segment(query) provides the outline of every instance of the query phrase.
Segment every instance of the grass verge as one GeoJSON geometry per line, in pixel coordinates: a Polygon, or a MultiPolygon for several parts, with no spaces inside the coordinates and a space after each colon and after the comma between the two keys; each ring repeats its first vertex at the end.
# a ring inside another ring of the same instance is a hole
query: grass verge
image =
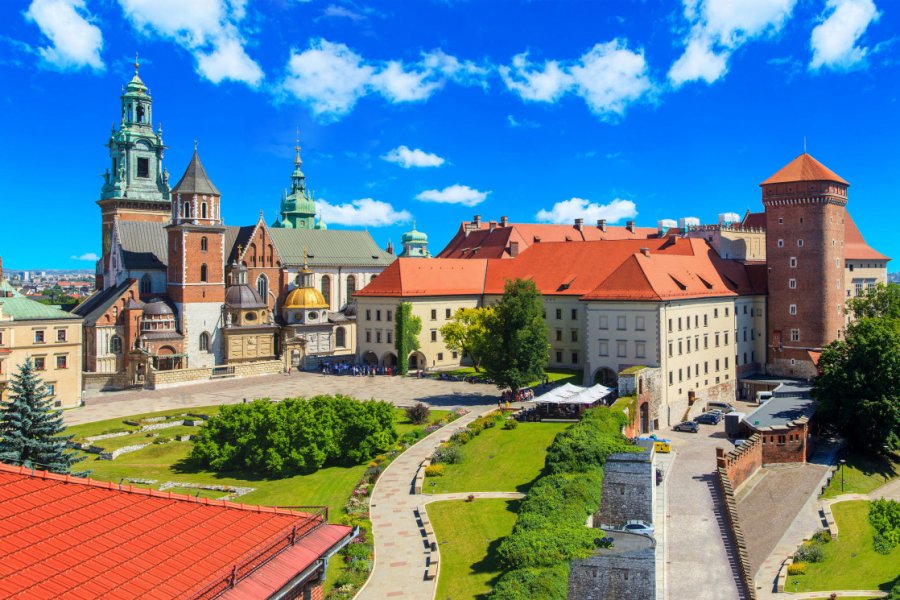
{"type": "Polygon", "coordinates": [[[866,494],[874,490],[900,475],[900,457],[895,455],[883,456],[874,456],[850,450],[845,457],[846,464],[835,472],[834,476],[822,496],[824,498],[832,498],[845,493],[853,493],[866,494]],[[842,471],[843,469],[843,492],[841,491],[842,471]]]}

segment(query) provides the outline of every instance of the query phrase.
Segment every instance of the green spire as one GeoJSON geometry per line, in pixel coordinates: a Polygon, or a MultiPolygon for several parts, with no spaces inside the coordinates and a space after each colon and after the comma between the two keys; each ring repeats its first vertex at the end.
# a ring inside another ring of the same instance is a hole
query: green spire
{"type": "Polygon", "coordinates": [[[289,194],[283,195],[281,203],[281,227],[301,229],[325,228],[323,224],[320,228],[316,222],[316,208],[311,192],[307,189],[305,176],[302,170],[302,161],[300,153],[299,131],[295,147],[296,154],[294,164],[294,170],[291,177],[291,186],[289,194]]]}

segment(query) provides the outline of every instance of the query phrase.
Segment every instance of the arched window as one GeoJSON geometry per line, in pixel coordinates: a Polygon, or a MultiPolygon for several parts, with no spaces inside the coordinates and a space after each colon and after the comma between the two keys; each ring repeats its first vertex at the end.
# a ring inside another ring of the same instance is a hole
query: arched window
{"type": "Polygon", "coordinates": [[[336,346],[342,348],[346,346],[346,333],[344,327],[338,327],[335,332],[336,346]]]}
{"type": "Polygon", "coordinates": [[[270,243],[268,246],[268,266],[272,267],[273,263],[273,261],[274,249],[273,247],[270,243]]]}
{"type": "Polygon", "coordinates": [[[207,282],[208,280],[208,269],[206,264],[202,264],[200,268],[200,281],[203,282],[207,282]]]}
{"type": "Polygon", "coordinates": [[[113,335],[109,341],[109,352],[112,353],[117,354],[121,353],[122,349],[122,343],[121,338],[117,335],[113,335]]]}
{"type": "Polygon", "coordinates": [[[356,281],[355,276],[349,275],[347,278],[347,292],[346,297],[347,301],[350,301],[351,297],[356,291],[356,281]]]}
{"type": "Polygon", "coordinates": [[[182,205],[182,218],[189,218],[191,215],[191,208],[190,203],[189,201],[185,201],[182,205]]]}
{"type": "Polygon", "coordinates": [[[321,279],[320,286],[321,292],[326,302],[330,305],[331,301],[331,278],[327,275],[323,275],[321,279]]]}
{"type": "Polygon", "coordinates": [[[202,332],[199,338],[199,347],[200,351],[209,351],[209,347],[210,337],[207,332],[202,332]]]}
{"type": "Polygon", "coordinates": [[[268,302],[267,298],[268,292],[268,281],[265,275],[261,274],[258,278],[256,284],[257,290],[260,296],[264,302],[268,302]]]}
{"type": "Polygon", "coordinates": [[[206,219],[207,217],[207,204],[208,203],[205,202],[201,203],[201,218],[206,219]]]}
{"type": "Polygon", "coordinates": [[[205,236],[201,238],[200,245],[201,251],[206,252],[208,249],[208,240],[205,236]]]}
{"type": "Polygon", "coordinates": [[[141,279],[140,284],[140,294],[143,295],[151,294],[152,290],[152,282],[149,274],[144,274],[141,279]]]}

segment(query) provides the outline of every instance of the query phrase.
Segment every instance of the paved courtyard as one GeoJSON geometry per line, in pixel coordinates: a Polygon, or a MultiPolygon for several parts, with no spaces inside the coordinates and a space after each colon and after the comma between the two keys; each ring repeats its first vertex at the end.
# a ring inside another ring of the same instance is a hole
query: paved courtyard
{"type": "Polygon", "coordinates": [[[308,397],[320,394],[343,394],[362,399],[375,399],[388,401],[400,406],[410,405],[420,401],[435,407],[473,406],[495,403],[499,400],[498,389],[493,385],[386,376],[362,377],[298,372],[290,374],[280,374],[238,379],[226,379],[158,390],[142,390],[94,393],[85,397],[85,406],[64,411],[66,425],[73,425],[155,411],[211,405],[240,403],[245,399],[265,398],[308,397]]]}

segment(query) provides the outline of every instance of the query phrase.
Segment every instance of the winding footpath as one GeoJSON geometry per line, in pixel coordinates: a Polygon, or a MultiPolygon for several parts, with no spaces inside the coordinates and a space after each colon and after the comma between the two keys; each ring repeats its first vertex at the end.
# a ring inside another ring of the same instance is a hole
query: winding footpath
{"type": "MultiPolygon", "coordinates": [[[[482,415],[496,409],[496,404],[467,407],[470,412],[426,437],[397,457],[380,476],[370,498],[370,513],[375,545],[375,560],[371,576],[357,596],[357,600],[383,600],[391,598],[432,599],[436,593],[437,578],[425,579],[427,550],[416,516],[416,508],[433,501],[467,498],[470,493],[459,493],[435,495],[414,493],[414,480],[422,461],[431,456],[438,445],[482,415]]],[[[521,498],[522,494],[501,492],[483,492],[472,494],[480,498],[521,498]]]]}

